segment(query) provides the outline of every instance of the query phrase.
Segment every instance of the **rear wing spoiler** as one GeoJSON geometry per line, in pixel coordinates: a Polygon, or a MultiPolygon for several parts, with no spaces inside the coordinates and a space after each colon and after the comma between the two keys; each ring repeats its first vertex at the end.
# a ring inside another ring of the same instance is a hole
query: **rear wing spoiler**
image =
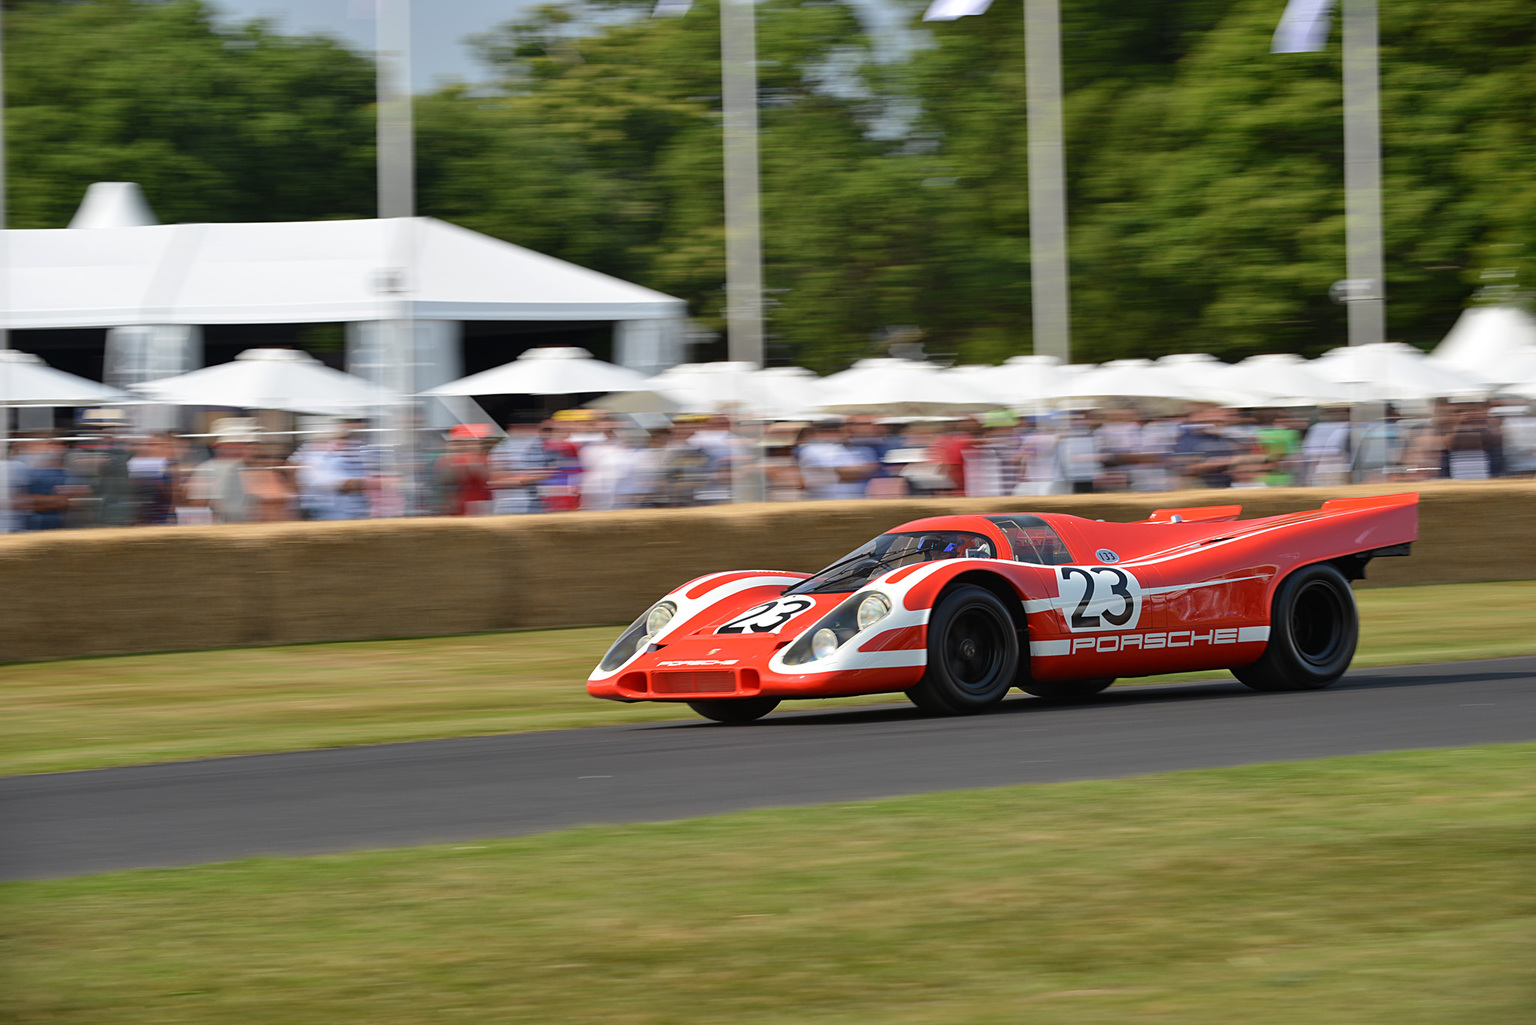
{"type": "Polygon", "coordinates": [[[1324,502],[1321,507],[1322,512],[1334,512],[1360,510],[1374,508],[1385,509],[1419,504],[1419,495],[1416,491],[1382,496],[1366,496],[1331,499],[1324,502]]]}
{"type": "Polygon", "coordinates": [[[1237,519],[1242,510],[1242,505],[1224,505],[1220,506],[1193,507],[1155,510],[1148,518],[1147,522],[1186,523],[1231,521],[1237,519]]]}

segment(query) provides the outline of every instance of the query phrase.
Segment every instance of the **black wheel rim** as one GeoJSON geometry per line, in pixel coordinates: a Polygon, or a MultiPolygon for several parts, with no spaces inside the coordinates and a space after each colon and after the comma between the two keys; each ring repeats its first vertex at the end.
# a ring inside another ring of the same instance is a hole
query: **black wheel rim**
{"type": "Polygon", "coordinates": [[[1292,637],[1298,654],[1307,662],[1315,666],[1324,666],[1335,658],[1343,645],[1344,609],[1342,599],[1333,588],[1320,580],[1303,586],[1296,596],[1290,617],[1292,637]]]}
{"type": "Polygon", "coordinates": [[[997,676],[1005,660],[1003,625],[992,610],[980,605],[972,605],[959,610],[950,623],[945,639],[946,666],[955,685],[967,694],[984,695],[994,689],[997,676]]]}

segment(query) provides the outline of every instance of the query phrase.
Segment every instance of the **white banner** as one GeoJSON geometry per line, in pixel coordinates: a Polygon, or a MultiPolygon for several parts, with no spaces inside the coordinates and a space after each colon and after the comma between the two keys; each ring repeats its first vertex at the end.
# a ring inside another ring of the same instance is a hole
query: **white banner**
{"type": "Polygon", "coordinates": [[[1289,0],[1272,40],[1271,53],[1317,52],[1325,49],[1331,29],[1331,17],[1335,0],[1289,0]]]}
{"type": "Polygon", "coordinates": [[[991,0],[933,0],[923,16],[923,21],[950,21],[966,16],[982,15],[990,8],[991,0]]]}

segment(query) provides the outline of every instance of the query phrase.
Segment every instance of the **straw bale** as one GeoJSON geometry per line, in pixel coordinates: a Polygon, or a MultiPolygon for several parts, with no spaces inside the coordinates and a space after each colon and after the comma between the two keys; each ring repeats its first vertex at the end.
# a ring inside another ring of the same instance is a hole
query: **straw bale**
{"type": "Polygon", "coordinates": [[[701,574],[736,569],[815,571],[867,539],[904,521],[930,515],[1035,510],[1125,521],[1145,518],[1155,508],[1242,503],[1245,518],[1316,508],[1325,498],[1419,490],[1421,534],[1412,558],[1376,560],[1363,587],[1536,578],[1536,482],[1521,481],[1139,494],[978,499],[844,501],[464,519],[428,519],[56,532],[0,538],[0,661],[240,645],[438,635],[496,629],[557,627],[629,621],[664,592],[701,574]]]}
{"type": "Polygon", "coordinates": [[[240,645],[264,640],[257,613],[263,597],[258,589],[265,580],[261,550],[212,527],[55,532],[0,538],[0,590],[5,614],[0,617],[0,661],[240,645]]]}

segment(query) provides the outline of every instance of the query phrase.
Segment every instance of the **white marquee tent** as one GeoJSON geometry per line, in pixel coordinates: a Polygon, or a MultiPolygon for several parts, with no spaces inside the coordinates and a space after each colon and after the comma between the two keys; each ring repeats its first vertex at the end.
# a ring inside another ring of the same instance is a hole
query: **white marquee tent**
{"type": "Polygon", "coordinates": [[[1523,367],[1536,352],[1536,318],[1515,306],[1485,306],[1466,309],[1431,355],[1435,361],[1499,384],[1521,383],[1526,380],[1523,367]]]}
{"type": "Polygon", "coordinates": [[[424,216],[410,219],[153,225],[75,229],[13,229],[5,232],[9,305],[7,324],[12,330],[178,324],[191,325],[363,322],[409,317],[420,320],[565,321],[624,321],[680,318],[686,314],[682,300],[424,216]]]}

